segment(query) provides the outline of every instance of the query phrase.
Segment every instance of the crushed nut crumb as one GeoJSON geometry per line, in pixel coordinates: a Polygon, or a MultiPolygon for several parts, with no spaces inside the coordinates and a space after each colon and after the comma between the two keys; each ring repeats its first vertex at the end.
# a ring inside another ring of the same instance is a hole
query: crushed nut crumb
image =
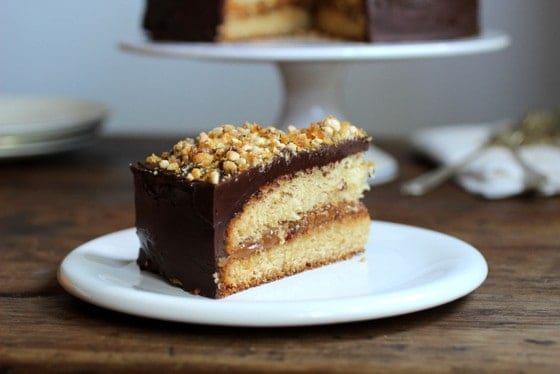
{"type": "Polygon", "coordinates": [[[298,152],[316,150],[324,146],[341,143],[345,141],[368,138],[365,132],[346,121],[341,121],[330,115],[321,121],[311,124],[309,128],[298,129],[290,124],[287,132],[271,127],[263,127],[254,123],[246,123],[239,127],[227,124],[215,128],[207,132],[201,132],[195,139],[189,138],[182,139],[173,146],[171,150],[160,155],[152,154],[146,158],[146,163],[154,170],[154,174],[159,170],[164,170],[175,173],[190,181],[201,181],[217,184],[221,181],[231,178],[251,167],[263,167],[270,163],[277,156],[283,157],[287,159],[298,152]]]}

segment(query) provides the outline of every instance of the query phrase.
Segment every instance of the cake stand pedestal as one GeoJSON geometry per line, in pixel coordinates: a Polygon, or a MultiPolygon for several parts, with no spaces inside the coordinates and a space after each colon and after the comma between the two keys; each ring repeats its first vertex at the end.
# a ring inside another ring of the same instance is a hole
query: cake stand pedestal
{"type": "Polygon", "coordinates": [[[341,104],[343,100],[342,90],[347,64],[339,62],[278,62],[276,65],[283,81],[286,94],[283,111],[278,123],[284,125],[292,124],[298,127],[305,126],[328,115],[333,115],[341,119],[348,119],[343,114],[341,104]]]}
{"type": "MultiPolygon", "coordinates": [[[[284,126],[291,124],[301,127],[331,114],[341,119],[353,120],[344,115],[342,108],[343,84],[347,66],[351,63],[449,57],[491,52],[505,48],[509,43],[509,37],[500,31],[488,31],[476,37],[447,41],[403,43],[368,43],[344,42],[314,39],[295,39],[291,38],[242,43],[186,43],[154,42],[147,40],[120,43],[121,49],[128,52],[154,56],[210,60],[220,62],[254,62],[275,64],[283,80],[285,91],[284,107],[278,123],[284,126]]],[[[376,175],[369,181],[372,185],[384,183],[394,179],[398,173],[398,164],[392,156],[375,146],[371,146],[367,156],[376,163],[376,175]]],[[[361,123],[357,126],[365,128],[375,136],[375,124],[365,124],[361,123]]]]}

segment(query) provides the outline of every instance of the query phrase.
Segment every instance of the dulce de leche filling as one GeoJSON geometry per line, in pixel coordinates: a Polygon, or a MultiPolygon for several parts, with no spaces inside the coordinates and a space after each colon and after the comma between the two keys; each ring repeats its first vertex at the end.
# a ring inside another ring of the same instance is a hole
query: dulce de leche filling
{"type": "Polygon", "coordinates": [[[224,252],[228,253],[230,258],[241,258],[247,256],[256,251],[265,251],[274,246],[285,243],[300,235],[304,234],[308,231],[318,227],[329,222],[360,215],[368,214],[367,208],[360,202],[349,202],[345,201],[335,205],[330,204],[323,206],[316,210],[305,213],[299,220],[295,221],[282,222],[278,226],[265,230],[260,238],[256,241],[248,240],[235,247],[226,248],[224,252]]]}
{"type": "Polygon", "coordinates": [[[310,0],[283,0],[253,1],[251,2],[235,0],[231,0],[224,3],[224,15],[238,18],[247,17],[254,15],[264,14],[289,6],[300,7],[305,10],[310,7],[310,0]]]}

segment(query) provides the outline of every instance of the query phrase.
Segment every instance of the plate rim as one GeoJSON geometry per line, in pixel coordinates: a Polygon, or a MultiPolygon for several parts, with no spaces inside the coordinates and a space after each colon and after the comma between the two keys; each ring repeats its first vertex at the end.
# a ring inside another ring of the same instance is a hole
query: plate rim
{"type": "Polygon", "coordinates": [[[387,43],[340,42],[309,40],[267,40],[254,42],[224,43],[174,42],[154,42],[144,37],[136,40],[126,41],[121,41],[118,45],[120,49],[126,52],[151,56],[181,58],[192,58],[222,61],[271,62],[349,61],[378,61],[444,57],[465,55],[498,51],[509,46],[511,38],[503,31],[488,29],[473,37],[445,40],[422,41],[387,43]]]}
{"type": "Polygon", "coordinates": [[[37,116],[31,117],[25,120],[16,120],[5,118],[0,114],[0,135],[4,136],[37,135],[51,135],[64,134],[68,131],[75,131],[89,128],[92,123],[102,123],[109,115],[109,109],[107,105],[97,101],[75,97],[34,95],[30,95],[0,94],[0,107],[5,106],[11,107],[15,105],[22,111],[28,111],[40,107],[50,112],[50,116],[47,118],[37,116]]]}
{"type": "MultiPolygon", "coordinates": [[[[102,241],[113,235],[122,235],[135,231],[134,227],[105,234],[84,243],[70,252],[60,264],[57,275],[58,281],[67,292],[85,301],[107,309],[141,317],[178,322],[208,325],[247,327],[279,327],[320,325],[378,319],[406,314],[432,308],[458,299],[472,292],[482,284],[488,275],[488,266],[483,256],[476,248],[462,240],[450,235],[426,228],[384,221],[374,220],[370,229],[377,227],[417,230],[449,239],[461,245],[471,259],[476,262],[477,266],[471,265],[477,272],[472,274],[467,286],[463,285],[462,289],[449,293],[444,297],[437,295],[438,289],[429,289],[426,285],[409,288],[407,292],[390,292],[379,295],[351,296],[347,298],[285,301],[254,301],[219,299],[215,300],[187,294],[177,303],[177,296],[138,290],[122,293],[123,287],[109,287],[100,280],[96,282],[105,285],[102,289],[91,284],[76,281],[75,270],[68,268],[73,261],[97,241],[102,241]],[[290,313],[278,314],[272,319],[246,319],[247,314],[254,313],[257,306],[259,315],[275,311],[279,307],[290,307],[290,313]],[[345,305],[343,313],[333,313],[330,307],[343,301],[345,305]],[[159,309],[140,310],[135,304],[152,305],[159,302],[159,309]],[[106,301],[112,298],[118,298],[119,303],[106,301]],[[228,318],[223,318],[224,312],[230,312],[228,318]],[[149,301],[145,300],[146,294],[150,294],[149,301]]],[[[148,273],[144,276],[154,276],[148,273]]]]}
{"type": "Polygon", "coordinates": [[[31,142],[25,142],[14,144],[4,145],[0,144],[0,162],[21,159],[31,158],[41,156],[47,156],[75,150],[89,145],[97,139],[100,128],[100,122],[90,128],[70,136],[53,137],[53,138],[31,142]]]}

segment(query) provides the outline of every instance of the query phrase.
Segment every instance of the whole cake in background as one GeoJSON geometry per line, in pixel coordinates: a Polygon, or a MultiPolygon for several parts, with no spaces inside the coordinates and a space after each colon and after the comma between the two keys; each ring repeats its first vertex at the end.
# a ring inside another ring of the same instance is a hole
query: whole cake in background
{"type": "Polygon", "coordinates": [[[369,42],[385,42],[453,39],[473,36],[479,34],[479,0],[276,0],[147,0],[143,22],[143,26],[153,40],[198,41],[234,41],[287,36],[301,36],[311,32],[338,39],[369,42]]]}
{"type": "Polygon", "coordinates": [[[370,216],[361,199],[365,190],[370,189],[367,181],[373,170],[373,164],[363,158],[370,140],[364,131],[344,121],[328,117],[303,129],[290,128],[287,132],[274,128],[247,123],[242,126],[222,125],[193,139],[189,137],[176,143],[171,150],[158,155],[152,154],[143,161],[131,165],[135,184],[136,225],[140,243],[140,253],[137,261],[141,269],[160,274],[170,282],[192,293],[213,298],[219,298],[302,271],[349,258],[364,251],[370,228],[370,216]]]}

